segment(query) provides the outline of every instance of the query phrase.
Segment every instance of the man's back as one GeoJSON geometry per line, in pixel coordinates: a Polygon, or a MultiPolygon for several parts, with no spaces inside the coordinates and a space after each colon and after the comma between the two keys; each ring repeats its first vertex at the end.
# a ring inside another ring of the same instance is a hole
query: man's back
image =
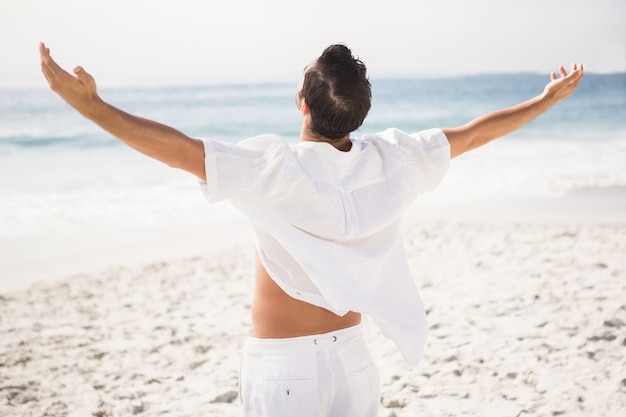
{"type": "Polygon", "coordinates": [[[284,338],[326,333],[336,330],[355,326],[361,322],[361,313],[349,312],[343,316],[339,316],[324,308],[292,298],[275,283],[270,277],[256,254],[255,259],[255,285],[251,313],[253,326],[252,335],[259,338],[284,338]]]}
{"type": "Polygon", "coordinates": [[[341,151],[329,143],[309,141],[289,145],[276,136],[260,136],[235,144],[204,140],[208,176],[202,187],[211,202],[228,199],[249,218],[255,231],[257,246],[257,286],[253,311],[255,334],[264,336],[315,334],[321,330],[333,330],[359,323],[359,316],[350,312],[367,313],[399,346],[408,361],[417,362],[421,356],[426,332],[425,315],[404,255],[399,222],[402,213],[418,195],[435,187],[447,173],[450,152],[446,137],[438,128],[410,135],[393,128],[379,134],[350,139],[352,144],[341,151]]]}

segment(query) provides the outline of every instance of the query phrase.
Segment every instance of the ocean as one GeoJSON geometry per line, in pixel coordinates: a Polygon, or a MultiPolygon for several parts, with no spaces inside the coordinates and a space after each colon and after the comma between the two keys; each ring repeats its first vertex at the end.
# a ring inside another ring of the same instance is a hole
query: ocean
{"type": "MultiPolygon", "coordinates": [[[[78,115],[49,90],[0,90],[0,290],[21,271],[41,264],[41,275],[49,274],[54,260],[71,259],[78,254],[104,250],[167,236],[177,236],[176,231],[205,229],[210,235],[212,226],[226,218],[238,223],[246,222],[225,205],[210,206],[204,201],[194,177],[141,156],[78,115]]],[[[591,196],[598,204],[626,210],[626,73],[612,74],[587,74],[577,92],[519,131],[453,161],[450,173],[438,190],[415,203],[438,209],[445,207],[486,207],[504,203],[516,205],[531,201],[557,202],[575,195],[591,196]]],[[[101,89],[100,94],[106,101],[131,113],[168,124],[189,135],[235,142],[262,133],[276,133],[292,143],[298,141],[301,119],[295,105],[295,84],[263,84],[101,89]]],[[[434,79],[413,79],[373,80],[373,107],[366,121],[354,136],[394,127],[410,132],[436,127],[459,126],[484,113],[515,104],[539,94],[550,77],[533,74],[506,74],[434,79]]],[[[210,239],[221,239],[219,232],[210,239]]]]}

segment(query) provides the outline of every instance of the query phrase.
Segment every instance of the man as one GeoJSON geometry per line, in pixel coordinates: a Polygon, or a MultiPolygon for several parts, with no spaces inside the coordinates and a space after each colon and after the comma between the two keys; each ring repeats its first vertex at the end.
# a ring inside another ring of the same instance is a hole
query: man
{"type": "Polygon", "coordinates": [[[450,159],[516,130],[574,92],[583,77],[582,65],[573,65],[569,75],[561,66],[559,78],[554,72],[542,94],[516,106],[487,114],[459,127],[429,130],[410,135],[394,129],[356,139],[349,135],[360,127],[370,108],[371,92],[365,66],[345,45],[333,45],[306,68],[295,99],[303,118],[299,144],[291,146],[272,134],[255,137],[236,144],[191,138],[170,127],[125,113],[99,98],[94,79],[79,66],[74,71],[75,77],[61,69],[50,56],[48,48],[40,44],[42,70],[52,89],[84,116],[145,155],[197,175],[210,202],[228,199],[252,221],[257,241],[252,337],[248,340],[243,353],[240,388],[245,416],[377,416],[381,391],[376,368],[364,342],[360,326],[362,314],[370,315],[386,336],[391,337],[409,363],[416,363],[421,357],[426,335],[425,313],[409,272],[400,235],[399,218],[415,197],[436,187],[446,174],[450,159]]]}

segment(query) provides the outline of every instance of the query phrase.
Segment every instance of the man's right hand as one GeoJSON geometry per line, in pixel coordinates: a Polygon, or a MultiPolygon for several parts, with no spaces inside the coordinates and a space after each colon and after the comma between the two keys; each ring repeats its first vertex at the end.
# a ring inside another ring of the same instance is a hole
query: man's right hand
{"type": "Polygon", "coordinates": [[[150,120],[129,114],[107,103],[100,98],[97,92],[95,80],[81,66],[74,69],[75,76],[62,69],[52,58],[47,47],[42,42],[39,47],[41,59],[41,68],[52,90],[85,117],[89,119],[108,132],[136,150],[150,157],[176,168],[182,169],[195,175],[201,180],[206,181],[206,176],[204,164],[204,145],[200,140],[190,138],[172,127],[150,120]]]}
{"type": "Polygon", "coordinates": [[[100,100],[98,95],[94,78],[90,75],[80,66],[75,68],[73,72],[77,75],[75,77],[60,67],[53,59],[50,55],[50,50],[41,42],[39,47],[42,71],[51,89],[55,92],[69,104],[82,114],[87,117],[91,106],[100,100]]]}

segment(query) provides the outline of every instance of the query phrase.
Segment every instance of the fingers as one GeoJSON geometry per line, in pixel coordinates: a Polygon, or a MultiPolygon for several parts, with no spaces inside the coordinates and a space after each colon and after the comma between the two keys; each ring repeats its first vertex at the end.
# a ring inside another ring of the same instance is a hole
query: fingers
{"type": "Polygon", "coordinates": [[[40,51],[41,63],[42,72],[51,86],[53,88],[57,80],[65,74],[65,71],[54,61],[50,55],[50,50],[42,43],[40,43],[39,50],[40,51]]]}
{"type": "Polygon", "coordinates": [[[77,77],[80,82],[84,85],[89,85],[93,83],[94,81],[93,77],[85,71],[82,67],[79,66],[74,69],[74,73],[77,77]]]}
{"type": "MultiPolygon", "coordinates": [[[[578,77],[582,76],[583,70],[583,64],[573,63],[569,75],[563,66],[560,66],[559,69],[560,78],[570,77],[570,78],[574,77],[578,77]]],[[[551,81],[555,81],[559,78],[555,72],[550,73],[551,81]]]]}
{"type": "Polygon", "coordinates": [[[62,69],[51,57],[49,49],[42,43],[40,45],[41,63],[42,71],[48,82],[50,89],[56,93],[69,104],[78,110],[89,104],[94,100],[98,98],[96,86],[95,82],[92,76],[85,71],[81,66],[77,67],[73,70],[73,74],[62,69]]]}
{"type": "MultiPolygon", "coordinates": [[[[563,78],[567,76],[567,73],[564,67],[560,65],[559,69],[559,73],[561,78],[563,78]]],[[[555,72],[551,72],[550,77],[551,77],[551,81],[554,81],[558,79],[557,75],[555,72]]]]}
{"type": "Polygon", "coordinates": [[[582,63],[578,64],[577,63],[573,63],[571,73],[578,73],[581,77],[584,71],[583,65],[582,63]]]}
{"type": "Polygon", "coordinates": [[[44,75],[46,79],[50,82],[53,80],[54,76],[53,72],[50,69],[47,62],[51,59],[49,53],[49,49],[45,47],[43,42],[39,44],[39,48],[41,63],[41,68],[44,75]]]}
{"type": "Polygon", "coordinates": [[[582,80],[584,73],[583,68],[583,64],[578,64],[574,63],[573,65],[572,63],[572,70],[570,74],[569,73],[569,77],[573,83],[577,86],[578,84],[582,80]]]}
{"type": "Polygon", "coordinates": [[[40,56],[41,56],[43,60],[44,55],[49,55],[49,48],[45,47],[45,44],[42,42],[40,42],[39,47],[40,56]]]}
{"type": "Polygon", "coordinates": [[[551,72],[551,80],[544,90],[547,94],[553,98],[556,102],[572,95],[577,89],[583,77],[583,65],[581,64],[573,63],[569,75],[563,66],[559,67],[559,77],[556,72],[551,72]]]}
{"type": "Polygon", "coordinates": [[[42,43],[40,43],[39,48],[42,67],[48,67],[51,71],[56,64],[50,55],[50,50],[42,43]]]}
{"type": "Polygon", "coordinates": [[[56,91],[69,81],[69,79],[73,78],[70,74],[58,65],[50,55],[50,50],[41,42],[39,47],[41,59],[41,69],[50,86],[53,91],[56,91]]]}

